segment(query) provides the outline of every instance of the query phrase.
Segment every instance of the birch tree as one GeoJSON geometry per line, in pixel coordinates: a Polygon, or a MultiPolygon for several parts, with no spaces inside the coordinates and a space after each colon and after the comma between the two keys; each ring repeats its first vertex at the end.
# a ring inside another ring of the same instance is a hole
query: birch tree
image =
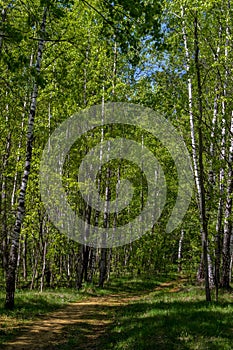
{"type": "MultiPolygon", "coordinates": [[[[6,281],[6,299],[5,304],[6,308],[11,309],[14,307],[14,297],[15,291],[16,273],[18,250],[20,233],[23,220],[25,212],[25,199],[32,158],[33,136],[34,121],[36,110],[36,106],[38,91],[38,83],[39,82],[35,81],[32,93],[30,110],[28,120],[27,144],[26,147],[26,156],[24,170],[19,194],[17,211],[16,215],[16,219],[11,238],[11,245],[9,254],[7,274],[6,281]]],[[[38,44],[38,48],[36,62],[36,70],[37,74],[36,79],[38,79],[40,74],[41,69],[41,65],[42,55],[44,47],[44,38],[46,27],[46,22],[48,7],[43,8],[43,13],[40,31],[41,37],[38,44]]]]}

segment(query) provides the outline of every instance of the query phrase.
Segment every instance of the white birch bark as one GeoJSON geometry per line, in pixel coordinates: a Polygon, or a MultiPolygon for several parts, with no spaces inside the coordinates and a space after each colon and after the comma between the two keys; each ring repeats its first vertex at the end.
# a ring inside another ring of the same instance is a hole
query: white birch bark
{"type": "Polygon", "coordinates": [[[231,254],[230,245],[231,241],[232,231],[232,216],[231,218],[232,210],[232,205],[233,183],[233,110],[232,112],[231,121],[230,136],[231,134],[230,141],[230,145],[228,161],[228,168],[227,191],[227,196],[225,205],[224,226],[223,244],[222,259],[222,277],[221,286],[224,288],[230,288],[230,276],[231,254]]]}
{"type": "MultiPolygon", "coordinates": [[[[221,286],[224,288],[230,288],[230,269],[231,259],[230,244],[232,232],[232,220],[231,216],[232,210],[232,203],[233,181],[233,168],[232,164],[233,160],[233,111],[231,112],[230,127],[230,144],[228,158],[228,167],[226,195],[226,199],[224,213],[224,232],[223,237],[222,260],[222,271],[221,286]]],[[[226,101],[228,96],[228,92],[227,90],[229,81],[229,55],[230,33],[230,29],[229,25],[231,5],[230,1],[227,2],[226,27],[225,54],[225,73],[223,101],[224,104],[223,117],[226,125],[227,112],[226,107],[226,101]]],[[[224,157],[226,156],[226,148],[225,150],[224,157]]],[[[226,126],[224,125],[224,126],[226,130],[226,126]]]]}
{"type": "MultiPolygon", "coordinates": [[[[107,248],[102,247],[101,250],[100,254],[99,275],[99,287],[103,287],[105,281],[107,276],[107,248]]],[[[109,188],[108,184],[110,175],[110,170],[108,167],[107,176],[107,180],[105,192],[105,199],[104,218],[104,226],[106,229],[109,225],[108,203],[109,197],[109,188]]],[[[102,121],[104,124],[104,106],[105,102],[104,97],[105,90],[103,85],[102,109],[102,121]]],[[[102,141],[103,143],[104,135],[104,131],[102,127],[101,143],[102,141]]],[[[102,154],[102,149],[100,152],[100,163],[101,165],[103,155],[102,154]]],[[[104,237],[102,242],[103,246],[105,246],[105,242],[104,237]]]]}
{"type": "Polygon", "coordinates": [[[178,249],[178,273],[181,273],[182,269],[182,265],[181,261],[182,257],[182,248],[184,236],[184,231],[182,228],[181,230],[179,242],[178,249]]]}
{"type": "MultiPolygon", "coordinates": [[[[204,267],[205,281],[206,300],[210,302],[211,298],[209,284],[208,252],[208,238],[207,225],[205,203],[204,183],[203,176],[203,170],[202,153],[203,149],[202,144],[202,102],[201,89],[199,69],[199,46],[198,39],[197,22],[197,18],[195,14],[194,29],[194,37],[195,47],[194,51],[195,63],[195,68],[197,77],[198,93],[198,110],[199,114],[197,131],[198,137],[198,143],[196,137],[196,133],[194,121],[193,108],[192,83],[191,77],[188,76],[188,90],[189,104],[190,127],[191,131],[192,151],[193,164],[195,181],[197,190],[197,196],[201,229],[202,247],[204,267]]],[[[181,11],[181,15],[183,19],[183,24],[182,28],[186,59],[186,70],[189,76],[190,71],[190,56],[184,18],[184,9],[182,6],[181,11]]]]}
{"type": "MultiPolygon", "coordinates": [[[[30,110],[28,121],[27,144],[26,151],[26,156],[24,168],[20,190],[16,215],[16,219],[12,234],[11,240],[11,244],[8,263],[8,268],[6,282],[6,296],[5,307],[10,309],[14,307],[15,280],[16,274],[17,261],[19,240],[25,209],[25,199],[31,163],[32,155],[33,129],[34,131],[34,121],[36,109],[36,105],[38,92],[38,85],[36,80],[33,87],[30,110]]],[[[44,41],[43,37],[45,33],[46,24],[46,20],[48,8],[46,6],[43,11],[43,16],[41,26],[41,38],[38,44],[38,48],[36,62],[36,70],[38,75],[40,74],[41,66],[42,55],[44,46],[44,41]]]]}

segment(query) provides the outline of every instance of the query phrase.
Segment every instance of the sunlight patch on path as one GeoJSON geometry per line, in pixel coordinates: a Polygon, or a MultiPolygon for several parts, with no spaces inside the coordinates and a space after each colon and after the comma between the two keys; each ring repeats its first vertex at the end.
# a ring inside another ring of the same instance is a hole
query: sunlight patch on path
{"type": "Polygon", "coordinates": [[[76,339],[80,337],[80,342],[78,346],[73,347],[73,349],[89,349],[93,350],[98,348],[98,339],[105,334],[107,326],[111,324],[113,321],[109,316],[108,312],[111,307],[119,307],[127,304],[132,301],[141,299],[144,296],[131,296],[126,293],[119,295],[111,295],[104,297],[93,297],[86,300],[75,303],[71,303],[61,310],[48,314],[42,317],[31,325],[25,326],[18,337],[13,340],[6,343],[3,347],[4,350],[32,350],[43,349],[49,350],[55,349],[59,346],[67,344],[70,334],[69,329],[74,328],[77,336],[76,339]]]}

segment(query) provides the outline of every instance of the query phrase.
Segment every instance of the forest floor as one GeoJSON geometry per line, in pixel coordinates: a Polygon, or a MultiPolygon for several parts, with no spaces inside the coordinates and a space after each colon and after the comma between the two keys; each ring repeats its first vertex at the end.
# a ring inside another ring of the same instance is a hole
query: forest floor
{"type": "MultiPolygon", "coordinates": [[[[135,280],[123,281],[121,286],[117,285],[113,288],[92,296],[84,295],[82,299],[76,302],[70,302],[66,305],[43,314],[19,326],[14,334],[0,344],[0,349],[9,350],[35,350],[39,349],[48,350],[69,350],[77,349],[81,350],[110,349],[117,350],[124,349],[131,350],[206,349],[232,349],[233,337],[233,295],[224,293],[218,303],[205,304],[203,288],[191,286],[183,280],[169,281],[155,281],[147,278],[147,282],[135,280]]],[[[4,321],[0,316],[0,325],[4,321]]]]}
{"type": "Polygon", "coordinates": [[[135,300],[142,298],[142,296],[130,296],[126,292],[125,294],[121,293],[120,295],[111,295],[96,297],[92,297],[82,301],[70,304],[56,312],[53,312],[40,318],[40,320],[34,321],[33,324],[28,325],[23,328],[19,336],[2,346],[3,349],[8,350],[21,350],[26,349],[35,350],[42,349],[47,350],[60,348],[65,349],[68,345],[70,349],[90,350],[99,349],[99,340],[106,332],[106,327],[114,321],[109,316],[108,311],[112,308],[124,306],[135,300]],[[70,340],[70,334],[74,332],[75,331],[75,337],[70,340]]]}

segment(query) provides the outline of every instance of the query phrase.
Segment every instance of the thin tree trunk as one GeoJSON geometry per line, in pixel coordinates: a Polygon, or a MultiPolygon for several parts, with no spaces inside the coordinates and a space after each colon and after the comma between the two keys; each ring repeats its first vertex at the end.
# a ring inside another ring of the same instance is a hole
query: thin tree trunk
{"type": "Polygon", "coordinates": [[[223,242],[222,259],[222,276],[221,285],[223,288],[230,289],[230,274],[231,254],[230,247],[232,231],[232,220],[231,216],[232,210],[232,205],[233,183],[233,113],[232,111],[231,126],[230,130],[231,136],[231,143],[229,152],[228,167],[228,172],[227,191],[227,195],[225,207],[224,228],[223,242]]]}
{"type": "MultiPolygon", "coordinates": [[[[6,23],[7,13],[7,9],[5,8],[3,8],[1,12],[1,17],[2,23],[4,26],[5,21],[6,23]]],[[[2,30],[0,33],[0,56],[2,52],[3,42],[3,37],[4,33],[2,30]]]]}
{"type": "Polygon", "coordinates": [[[199,167],[198,175],[199,179],[198,183],[199,187],[198,189],[199,205],[199,211],[201,224],[202,244],[203,255],[204,261],[205,283],[206,301],[211,301],[211,298],[209,282],[208,249],[208,229],[206,213],[205,193],[204,182],[204,177],[203,154],[203,137],[202,132],[203,122],[202,124],[203,117],[202,94],[202,90],[200,70],[199,57],[199,44],[198,27],[198,23],[197,12],[194,19],[194,38],[195,64],[197,80],[198,94],[198,109],[199,113],[198,118],[198,169],[199,167]]]}
{"type": "MultiPolygon", "coordinates": [[[[99,287],[103,288],[107,275],[107,248],[103,247],[105,246],[105,239],[103,236],[103,241],[101,242],[103,246],[101,249],[100,255],[99,270],[99,287]]],[[[110,200],[110,191],[109,182],[110,174],[110,170],[108,167],[107,172],[105,196],[106,205],[104,209],[104,227],[107,229],[109,226],[109,221],[108,206],[107,201],[110,200]]],[[[104,102],[105,104],[104,95],[104,91],[105,93],[104,86],[103,87],[102,108],[102,121],[104,124],[104,102]]],[[[101,142],[102,142],[104,138],[104,130],[102,127],[102,131],[101,142]]],[[[100,156],[100,164],[102,160],[102,151],[101,149],[100,156]]]]}
{"type": "Polygon", "coordinates": [[[23,255],[22,259],[23,267],[23,277],[24,281],[27,281],[27,234],[25,234],[23,242],[23,255]]]}
{"type": "Polygon", "coordinates": [[[212,260],[210,255],[208,252],[208,261],[209,277],[209,285],[211,289],[215,287],[215,283],[214,272],[212,260]]]}
{"type": "Polygon", "coordinates": [[[91,248],[90,250],[89,267],[88,275],[87,280],[90,283],[94,282],[93,281],[93,277],[95,272],[96,256],[96,250],[95,248],[91,248]]]}
{"type": "Polygon", "coordinates": [[[108,252],[107,261],[107,278],[106,276],[107,283],[110,279],[111,267],[112,251],[112,248],[109,248],[108,252]]]}
{"type": "Polygon", "coordinates": [[[184,231],[185,230],[181,229],[180,240],[179,238],[178,253],[178,273],[181,273],[182,271],[182,261],[181,263],[182,255],[182,247],[184,236],[184,231]]]}
{"type": "Polygon", "coordinates": [[[88,273],[89,257],[90,250],[89,246],[85,246],[87,245],[83,246],[83,271],[84,281],[87,282],[88,280],[88,273]]]}
{"type": "MultiPolygon", "coordinates": [[[[25,118],[27,102],[27,96],[25,96],[25,100],[23,104],[23,110],[21,126],[21,133],[19,138],[18,149],[17,147],[18,152],[16,160],[16,169],[13,184],[13,186],[11,198],[11,206],[13,207],[15,203],[16,197],[16,193],[18,182],[18,165],[20,160],[21,154],[20,156],[20,151],[22,147],[22,141],[24,132],[23,128],[24,129],[25,118]]],[[[29,67],[32,67],[33,63],[33,52],[31,53],[29,67]]]]}
{"type": "Polygon", "coordinates": [[[231,254],[230,269],[230,279],[229,277],[230,280],[230,284],[232,281],[232,275],[233,261],[233,251],[231,254]]]}
{"type": "Polygon", "coordinates": [[[83,246],[81,245],[77,258],[76,265],[76,269],[75,267],[76,273],[76,287],[78,290],[82,288],[83,276],[83,246]]]}
{"type": "MultiPolygon", "coordinates": [[[[99,273],[99,287],[103,288],[105,280],[106,280],[107,276],[107,248],[103,247],[101,249],[100,263],[99,266],[100,275],[99,273]]],[[[107,177],[105,197],[106,202],[106,204],[109,199],[110,201],[110,197],[109,181],[108,183],[110,176],[110,170],[108,167],[107,172],[107,177]]],[[[107,209],[107,204],[105,209],[104,216],[104,227],[107,228],[109,227],[109,215],[107,209]]]]}
{"type": "Polygon", "coordinates": [[[35,249],[33,253],[34,261],[32,273],[32,278],[30,286],[30,289],[31,291],[34,287],[34,280],[35,282],[37,272],[38,258],[37,252],[35,252],[35,249]]]}
{"type": "MultiPolygon", "coordinates": [[[[198,91],[198,111],[199,111],[197,132],[198,136],[198,144],[196,140],[196,136],[193,113],[192,81],[190,75],[188,78],[188,85],[189,107],[190,124],[192,145],[192,153],[194,170],[195,184],[196,182],[199,213],[201,231],[202,249],[204,268],[206,301],[211,301],[211,298],[209,284],[208,253],[208,246],[207,242],[208,238],[207,225],[206,211],[205,204],[205,196],[203,172],[203,159],[202,155],[203,149],[202,141],[203,143],[202,130],[202,115],[203,111],[202,106],[202,93],[200,73],[199,62],[199,53],[198,30],[197,15],[195,15],[194,24],[194,37],[195,47],[194,49],[195,65],[197,79],[198,91]]],[[[186,69],[189,76],[190,73],[190,56],[188,46],[185,24],[183,22],[183,37],[185,49],[186,58],[187,62],[186,69]]],[[[184,16],[184,9],[182,6],[182,19],[184,16]]]]}
{"type": "Polygon", "coordinates": [[[105,280],[106,280],[107,274],[107,248],[101,248],[101,252],[99,268],[100,273],[99,276],[99,284],[98,284],[100,288],[103,288],[105,280]]]}
{"type": "Polygon", "coordinates": [[[18,252],[17,260],[16,271],[16,283],[17,285],[20,281],[19,280],[19,269],[21,258],[22,244],[21,239],[19,239],[18,252]]]}
{"type": "Polygon", "coordinates": [[[47,242],[45,239],[43,247],[43,262],[42,271],[41,280],[40,289],[41,293],[43,291],[44,283],[44,279],[46,268],[46,260],[47,246],[47,242]]]}
{"type": "Polygon", "coordinates": [[[0,205],[1,228],[1,243],[2,259],[4,271],[8,270],[7,269],[8,263],[8,248],[7,250],[8,244],[7,223],[7,178],[4,173],[4,171],[7,167],[10,154],[11,144],[11,136],[9,133],[6,140],[6,146],[5,153],[3,159],[2,165],[1,184],[1,192],[0,205]]]}
{"type": "MultiPolygon", "coordinates": [[[[117,69],[117,43],[115,40],[114,44],[114,51],[113,66],[113,70],[112,87],[112,93],[114,96],[115,92],[116,81],[117,69]]],[[[113,38],[115,39],[115,37],[113,38]]]]}
{"type": "MultiPolygon", "coordinates": [[[[219,198],[217,214],[216,230],[215,239],[215,275],[216,297],[216,301],[218,301],[218,294],[220,283],[220,273],[221,261],[221,257],[223,230],[223,216],[224,194],[224,180],[225,172],[222,166],[219,173],[219,198]]],[[[225,102],[223,99],[222,104],[222,122],[223,126],[221,132],[221,142],[220,159],[221,163],[225,158],[225,139],[226,135],[225,122],[225,102]]],[[[217,100],[214,110],[217,116],[217,100]]],[[[222,28],[220,27],[219,34],[220,38],[222,34],[222,28]]],[[[220,49],[218,49],[216,54],[220,55],[219,54],[220,49]]],[[[225,85],[223,95],[225,96],[225,85]]],[[[219,75],[219,81],[221,78],[219,75]]],[[[211,156],[212,158],[212,153],[211,156]]]]}
{"type": "Polygon", "coordinates": [[[89,61],[89,54],[90,48],[89,37],[88,39],[88,46],[86,50],[85,64],[84,69],[84,74],[83,91],[83,101],[85,108],[87,105],[87,83],[88,79],[87,74],[87,69],[89,61]]]}
{"type": "MultiPolygon", "coordinates": [[[[233,134],[232,136],[233,128],[233,111],[231,115],[230,130],[230,145],[228,159],[228,166],[226,198],[225,208],[223,236],[222,261],[222,271],[221,286],[226,289],[230,288],[230,265],[231,259],[230,248],[230,244],[232,232],[232,220],[231,216],[232,208],[232,203],[233,179],[233,171],[232,167],[233,155],[233,134]]],[[[230,35],[229,21],[230,19],[230,1],[227,2],[226,25],[226,29],[225,52],[225,70],[224,93],[223,105],[225,106],[227,95],[227,91],[229,71],[229,65],[228,61],[230,40],[229,41],[230,35]]],[[[222,115],[225,119],[226,109],[225,107],[222,115]]]]}
{"type": "MultiPolygon", "coordinates": [[[[11,239],[12,241],[10,249],[6,282],[6,296],[5,307],[11,310],[14,306],[15,284],[17,261],[19,238],[22,224],[25,212],[25,200],[26,192],[30,170],[31,165],[34,121],[36,109],[36,104],[38,92],[38,88],[37,81],[35,81],[32,94],[30,111],[29,114],[28,125],[27,140],[26,157],[23,176],[19,195],[18,206],[16,215],[16,219],[11,239]]],[[[40,74],[43,49],[44,45],[44,41],[43,37],[45,33],[45,29],[47,12],[47,7],[45,7],[43,13],[43,17],[41,25],[41,34],[42,38],[39,42],[36,63],[36,70],[38,75],[40,74]]]]}
{"type": "MultiPolygon", "coordinates": [[[[214,283],[216,290],[216,301],[218,301],[218,292],[220,280],[220,273],[221,251],[220,249],[221,237],[222,209],[223,199],[221,188],[222,188],[222,184],[220,181],[220,197],[218,209],[217,214],[217,220],[215,237],[214,262],[214,274],[213,271],[213,267],[211,261],[209,260],[211,267],[209,270],[210,278],[210,285],[212,288],[212,283],[214,283]],[[213,281],[211,280],[213,275],[213,281]]],[[[213,200],[215,181],[216,174],[213,169],[213,160],[215,156],[215,144],[214,140],[216,140],[216,128],[218,117],[218,108],[219,96],[218,92],[219,86],[219,82],[215,88],[214,109],[212,123],[211,139],[210,152],[210,167],[208,179],[209,184],[208,199],[208,213],[209,211],[208,218],[212,210],[211,204],[213,200]]],[[[220,50],[220,46],[217,47],[217,53],[215,57],[215,61],[217,62],[220,50]]],[[[221,31],[221,27],[220,29],[219,38],[221,31]]],[[[222,140],[224,139],[224,135],[223,137],[222,140]]]]}

